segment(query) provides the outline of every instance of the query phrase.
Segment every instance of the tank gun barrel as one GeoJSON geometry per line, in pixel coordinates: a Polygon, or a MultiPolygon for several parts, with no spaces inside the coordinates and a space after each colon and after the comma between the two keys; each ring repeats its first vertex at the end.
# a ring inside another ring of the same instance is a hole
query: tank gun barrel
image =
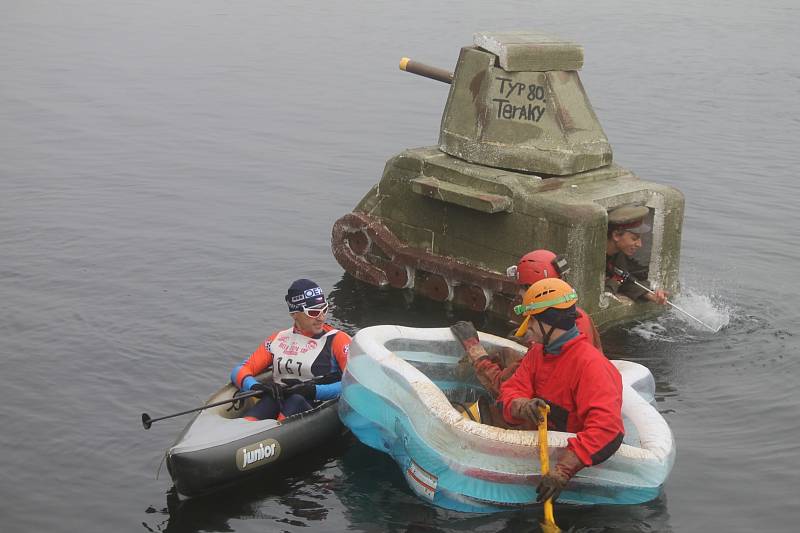
{"type": "Polygon", "coordinates": [[[413,61],[410,58],[404,57],[400,60],[399,68],[404,71],[446,83],[451,84],[453,80],[453,74],[447,70],[422,63],[421,62],[413,61]]]}

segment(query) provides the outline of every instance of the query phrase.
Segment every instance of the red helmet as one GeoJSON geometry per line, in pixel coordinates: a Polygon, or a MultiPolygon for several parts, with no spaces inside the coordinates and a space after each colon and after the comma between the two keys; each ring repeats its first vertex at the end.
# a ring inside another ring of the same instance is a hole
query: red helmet
{"type": "Polygon", "coordinates": [[[516,269],[516,280],[519,285],[531,285],[536,282],[548,278],[556,278],[561,279],[563,275],[567,273],[569,269],[566,259],[548,250],[540,249],[525,254],[520,260],[516,269]]]}

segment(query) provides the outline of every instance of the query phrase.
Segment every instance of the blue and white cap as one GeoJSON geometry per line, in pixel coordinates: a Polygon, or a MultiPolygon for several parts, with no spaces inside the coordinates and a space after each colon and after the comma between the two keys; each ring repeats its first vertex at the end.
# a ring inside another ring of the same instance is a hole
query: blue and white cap
{"type": "Polygon", "coordinates": [[[290,312],[301,312],[303,309],[323,304],[327,301],[321,288],[313,281],[306,279],[298,279],[291,284],[285,297],[290,312]]]}

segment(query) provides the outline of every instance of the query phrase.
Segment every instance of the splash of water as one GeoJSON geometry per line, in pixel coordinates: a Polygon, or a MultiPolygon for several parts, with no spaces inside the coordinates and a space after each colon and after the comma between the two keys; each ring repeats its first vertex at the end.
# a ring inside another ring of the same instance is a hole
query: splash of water
{"type": "Polygon", "coordinates": [[[670,300],[686,312],[686,313],[670,307],[668,312],[657,319],[641,323],[631,328],[630,332],[648,340],[656,340],[664,342],[674,342],[677,331],[691,335],[698,333],[713,335],[730,324],[733,311],[727,304],[714,295],[706,294],[686,287],[683,293],[670,300]],[[697,319],[692,318],[685,313],[690,314],[697,319]],[[708,326],[701,324],[698,320],[708,326]]]}
{"type": "Polygon", "coordinates": [[[661,324],[659,320],[652,320],[637,324],[628,331],[648,341],[676,342],[669,334],[668,328],[661,324]]]}
{"type": "MultiPolygon", "coordinates": [[[[687,290],[676,298],[674,302],[690,313],[698,319],[712,327],[716,332],[729,325],[731,320],[732,310],[724,303],[706,294],[689,290],[687,290]]],[[[672,313],[680,319],[695,329],[706,331],[707,329],[700,324],[683,313],[673,310],[672,313]]]]}

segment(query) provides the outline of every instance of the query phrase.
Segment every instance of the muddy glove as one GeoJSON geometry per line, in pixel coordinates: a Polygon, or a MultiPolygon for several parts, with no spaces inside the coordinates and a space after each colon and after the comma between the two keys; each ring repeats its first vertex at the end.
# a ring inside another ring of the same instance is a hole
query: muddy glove
{"type": "Polygon", "coordinates": [[[456,339],[460,341],[466,352],[470,360],[474,364],[483,358],[488,358],[488,354],[480,343],[476,329],[471,322],[465,321],[459,321],[451,326],[450,329],[456,339]]]}
{"type": "Polygon", "coordinates": [[[524,398],[517,398],[512,400],[510,406],[510,412],[514,418],[523,420],[530,421],[537,426],[545,420],[539,410],[548,408],[545,401],[539,398],[528,399],[524,398]]]}
{"type": "Polygon", "coordinates": [[[286,398],[294,394],[299,394],[309,401],[314,401],[316,398],[316,386],[313,381],[306,381],[290,386],[283,391],[286,398]]]}
{"type": "Polygon", "coordinates": [[[573,451],[568,448],[564,451],[555,467],[547,475],[543,476],[537,489],[537,502],[542,502],[548,499],[556,500],[571,478],[580,470],[585,466],[573,451]]]}
{"type": "Polygon", "coordinates": [[[489,355],[503,369],[516,368],[524,357],[525,353],[521,353],[509,347],[503,347],[492,354],[489,355]]]}
{"type": "Polygon", "coordinates": [[[275,382],[267,383],[258,382],[250,387],[250,390],[262,391],[265,394],[270,396],[277,401],[282,401],[284,396],[284,388],[282,385],[275,382]]]}

